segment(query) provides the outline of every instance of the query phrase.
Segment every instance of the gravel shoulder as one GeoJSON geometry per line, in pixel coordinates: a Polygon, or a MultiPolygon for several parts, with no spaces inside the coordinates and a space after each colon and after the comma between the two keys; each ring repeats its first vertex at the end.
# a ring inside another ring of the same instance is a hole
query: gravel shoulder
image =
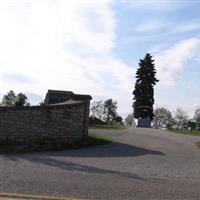
{"type": "Polygon", "coordinates": [[[114,131],[92,129],[90,132],[105,136],[112,138],[113,142],[109,144],[82,149],[59,151],[50,151],[39,153],[8,155],[1,155],[1,192],[5,192],[44,195],[65,196],[71,198],[104,199],[200,199],[200,149],[193,143],[200,140],[197,136],[182,135],[154,129],[130,128],[126,130],[114,131]]]}

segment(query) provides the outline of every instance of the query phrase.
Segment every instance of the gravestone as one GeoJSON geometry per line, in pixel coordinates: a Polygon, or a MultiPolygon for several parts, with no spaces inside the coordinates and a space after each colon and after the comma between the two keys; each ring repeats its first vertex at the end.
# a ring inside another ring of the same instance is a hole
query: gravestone
{"type": "Polygon", "coordinates": [[[141,127],[146,128],[151,128],[151,120],[150,120],[147,118],[142,118],[144,119],[140,118],[142,119],[138,119],[138,123],[137,127],[140,127],[143,128],[141,127]]]}

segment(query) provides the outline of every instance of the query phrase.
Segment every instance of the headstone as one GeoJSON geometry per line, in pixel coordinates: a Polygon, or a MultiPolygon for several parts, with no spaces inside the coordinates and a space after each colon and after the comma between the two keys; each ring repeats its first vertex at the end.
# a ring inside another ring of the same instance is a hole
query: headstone
{"type": "Polygon", "coordinates": [[[150,128],[151,128],[151,120],[147,119],[148,118],[144,118],[142,119],[138,119],[138,123],[137,127],[150,128]]]}

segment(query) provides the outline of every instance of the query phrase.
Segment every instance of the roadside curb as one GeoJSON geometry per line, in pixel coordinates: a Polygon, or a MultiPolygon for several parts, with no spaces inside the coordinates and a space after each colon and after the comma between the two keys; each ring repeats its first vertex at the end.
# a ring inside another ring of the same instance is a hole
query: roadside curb
{"type": "Polygon", "coordinates": [[[12,200],[16,199],[17,200],[17,199],[22,200],[87,200],[85,199],[71,198],[61,197],[51,196],[35,195],[18,194],[13,193],[0,193],[0,200],[12,200]]]}

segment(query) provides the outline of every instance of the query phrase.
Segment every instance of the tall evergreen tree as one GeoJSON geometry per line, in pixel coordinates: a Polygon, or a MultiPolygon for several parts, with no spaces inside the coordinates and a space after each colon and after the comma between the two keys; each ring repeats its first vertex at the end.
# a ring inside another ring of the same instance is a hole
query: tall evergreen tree
{"type": "Polygon", "coordinates": [[[142,119],[146,118],[152,120],[154,115],[153,113],[154,95],[154,88],[155,84],[159,81],[156,77],[156,71],[154,63],[154,61],[149,53],[147,53],[144,58],[140,60],[139,64],[139,68],[137,70],[136,75],[136,79],[135,90],[133,91],[134,99],[133,97],[134,103],[133,102],[134,113],[134,117],[138,119],[140,118],[142,119]]]}

